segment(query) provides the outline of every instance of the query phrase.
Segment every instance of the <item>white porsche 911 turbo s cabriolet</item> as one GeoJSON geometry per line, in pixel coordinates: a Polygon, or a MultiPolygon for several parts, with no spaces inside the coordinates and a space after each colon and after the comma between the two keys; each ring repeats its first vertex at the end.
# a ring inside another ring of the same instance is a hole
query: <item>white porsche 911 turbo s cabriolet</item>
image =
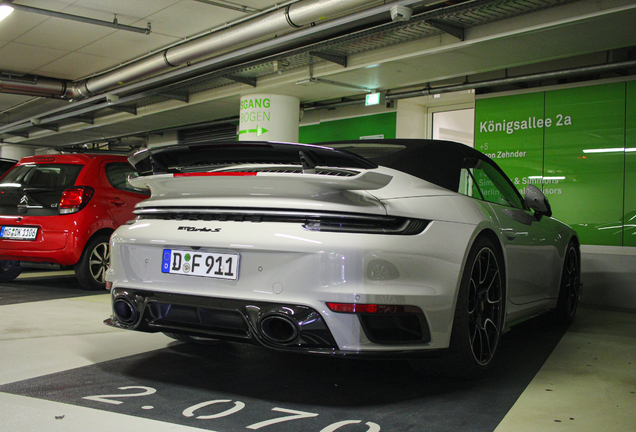
{"type": "Polygon", "coordinates": [[[426,140],[367,140],[310,145],[268,142],[239,142],[167,147],[140,151],[129,159],[141,175],[130,180],[135,187],[151,189],[152,197],[136,205],[136,219],[116,231],[111,238],[111,263],[106,277],[112,298],[112,315],[105,323],[119,328],[148,332],[163,332],[179,340],[202,342],[211,339],[252,342],[271,348],[319,354],[409,356],[416,367],[432,364],[446,374],[468,377],[481,376],[494,359],[503,329],[514,322],[545,311],[553,311],[562,322],[571,322],[581,296],[579,242],[573,229],[551,217],[550,204],[538,188],[529,185],[524,200],[506,175],[490,158],[468,146],[454,142],[426,140]]]}

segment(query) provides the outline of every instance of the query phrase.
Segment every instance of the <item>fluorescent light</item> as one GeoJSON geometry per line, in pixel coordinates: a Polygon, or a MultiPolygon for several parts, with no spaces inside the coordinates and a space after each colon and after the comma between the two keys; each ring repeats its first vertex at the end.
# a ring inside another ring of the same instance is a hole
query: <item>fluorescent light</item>
{"type": "Polygon", "coordinates": [[[633,151],[633,149],[619,148],[601,148],[599,149],[585,149],[584,148],[583,153],[609,153],[616,152],[633,151]]]}
{"type": "Polygon", "coordinates": [[[534,179],[553,180],[564,180],[567,178],[564,176],[528,176],[528,179],[534,179]]]}
{"type": "Polygon", "coordinates": [[[13,8],[10,6],[5,5],[1,5],[0,8],[0,21],[7,17],[7,16],[13,12],[14,8],[13,8]]]}

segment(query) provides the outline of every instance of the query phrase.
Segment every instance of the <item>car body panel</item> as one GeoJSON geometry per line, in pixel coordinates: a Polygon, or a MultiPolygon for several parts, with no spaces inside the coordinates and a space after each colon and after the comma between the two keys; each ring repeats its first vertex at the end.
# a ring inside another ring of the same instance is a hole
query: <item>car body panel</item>
{"type": "MultiPolygon", "coordinates": [[[[291,316],[297,306],[312,308],[336,341],[332,351],[342,354],[363,353],[393,353],[436,350],[448,348],[460,284],[472,246],[482,236],[492,238],[502,257],[506,280],[508,320],[515,320],[555,306],[566,247],[575,234],[571,228],[551,218],[538,216],[519,203],[519,209],[449,190],[449,184],[462,185],[458,179],[432,176],[439,184],[424,179],[440,162],[427,160],[423,168],[406,156],[408,173],[397,169],[402,160],[386,158],[388,166],[351,167],[345,158],[343,167],[329,165],[329,169],[351,171],[346,178],[332,178],[333,173],[319,174],[303,165],[304,172],[282,172],[277,164],[239,163],[184,172],[194,174],[180,175],[178,164],[167,168],[166,163],[192,148],[172,148],[163,154],[158,149],[130,159],[144,162],[145,174],[131,181],[132,185],[149,187],[153,196],[137,205],[137,220],[118,228],[111,238],[111,265],[106,276],[112,288],[114,311],[107,323],[121,328],[144,331],[173,331],[213,337],[224,332],[197,324],[162,324],[162,315],[144,308],[158,301],[167,302],[175,295],[175,309],[187,304],[191,313],[211,299],[215,306],[197,313],[214,313],[219,304],[241,300],[241,305],[264,304],[288,305],[291,316]],[[328,303],[389,305],[420,309],[430,338],[406,341],[374,341],[362,314],[333,312],[328,303]],[[241,258],[238,281],[162,272],[164,249],[187,251],[193,254],[236,254],[241,258]],[[380,232],[367,229],[348,231],[348,219],[363,217],[420,221],[424,228],[416,232],[380,232]],[[138,308],[128,322],[117,315],[116,306],[126,297],[127,307],[138,308]],[[314,231],[312,221],[323,218],[342,220],[342,228],[332,226],[314,231]],[[376,182],[361,181],[365,175],[376,182]]],[[[258,334],[261,316],[242,311],[251,340],[273,347],[258,334]]],[[[487,157],[453,143],[451,156],[458,169],[464,153],[490,161],[487,157]]],[[[311,151],[311,146],[276,143],[274,147],[289,146],[289,154],[311,151]]],[[[298,344],[273,344],[276,349],[298,349],[298,344]]],[[[317,147],[325,158],[331,156],[321,147],[317,147]]],[[[437,150],[433,153],[443,158],[445,152],[437,150]]],[[[230,145],[217,147],[230,152],[230,145]]]]}

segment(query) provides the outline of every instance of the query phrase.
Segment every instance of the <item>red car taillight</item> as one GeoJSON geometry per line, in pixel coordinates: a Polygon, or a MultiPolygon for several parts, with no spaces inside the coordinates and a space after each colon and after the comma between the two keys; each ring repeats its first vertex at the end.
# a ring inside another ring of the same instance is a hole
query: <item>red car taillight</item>
{"type": "Polygon", "coordinates": [[[356,314],[360,313],[373,314],[423,314],[422,310],[419,307],[406,305],[382,305],[374,304],[342,303],[336,303],[326,302],[327,306],[334,312],[345,313],[352,313],[356,314]]]}
{"type": "Polygon", "coordinates": [[[75,187],[67,189],[63,192],[59,205],[59,214],[70,214],[75,213],[85,207],[94,194],[94,189],[86,186],[82,186],[80,187],[75,187]]]}

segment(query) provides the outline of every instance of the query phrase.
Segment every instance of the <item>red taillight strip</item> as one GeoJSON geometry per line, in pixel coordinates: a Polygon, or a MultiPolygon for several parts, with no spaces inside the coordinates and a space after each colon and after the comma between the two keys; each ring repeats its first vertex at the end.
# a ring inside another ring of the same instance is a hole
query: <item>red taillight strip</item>
{"type": "Polygon", "coordinates": [[[258,174],[255,172],[194,172],[190,173],[173,173],[173,177],[191,177],[212,176],[255,176],[258,174]]]}
{"type": "Polygon", "coordinates": [[[406,305],[388,305],[348,303],[336,303],[326,302],[327,305],[331,311],[342,313],[359,313],[382,314],[423,314],[422,310],[419,307],[406,305]]]}

